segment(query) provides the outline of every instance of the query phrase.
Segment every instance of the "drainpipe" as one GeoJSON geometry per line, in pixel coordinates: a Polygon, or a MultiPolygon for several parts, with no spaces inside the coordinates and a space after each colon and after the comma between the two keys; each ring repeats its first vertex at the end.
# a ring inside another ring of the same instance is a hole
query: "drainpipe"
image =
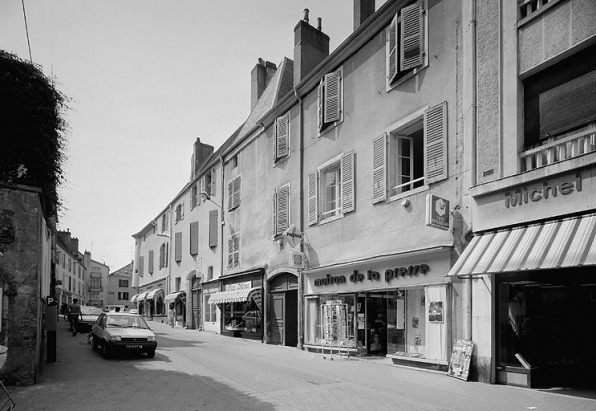
{"type": "MultiPolygon", "coordinates": [[[[303,158],[304,140],[304,134],[303,130],[304,126],[303,121],[303,101],[299,96],[295,87],[294,92],[295,96],[298,100],[298,104],[299,110],[298,114],[299,118],[298,122],[299,126],[299,229],[303,236],[303,237],[300,243],[300,251],[306,256],[306,248],[304,243],[304,211],[303,202],[304,194],[303,186],[304,162],[303,158]]],[[[303,270],[299,270],[298,285],[298,342],[297,347],[299,350],[303,350],[304,338],[304,321],[303,317],[304,307],[304,277],[303,270]]]]}

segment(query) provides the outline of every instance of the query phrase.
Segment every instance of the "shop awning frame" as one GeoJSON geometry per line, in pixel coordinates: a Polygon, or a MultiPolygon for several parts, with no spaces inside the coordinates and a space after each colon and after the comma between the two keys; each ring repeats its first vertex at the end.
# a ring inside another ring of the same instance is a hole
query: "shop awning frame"
{"type": "Polygon", "coordinates": [[[158,289],[150,290],[146,296],[146,299],[157,299],[160,295],[163,299],[164,295],[164,290],[161,288],[156,288],[158,289]]]}
{"type": "Polygon", "coordinates": [[[139,302],[143,300],[145,300],[146,297],[149,292],[143,292],[138,294],[137,302],[139,302]]]}
{"type": "Polygon", "coordinates": [[[135,303],[136,303],[138,298],[139,294],[136,294],[132,296],[130,300],[130,302],[135,303]]]}
{"type": "Polygon", "coordinates": [[[164,303],[168,303],[174,301],[175,299],[180,297],[181,299],[186,296],[186,295],[185,291],[179,291],[177,292],[171,293],[165,296],[164,299],[164,303]]]}
{"type": "Polygon", "coordinates": [[[242,302],[249,301],[258,294],[260,295],[261,289],[260,287],[253,287],[244,289],[229,291],[222,291],[215,293],[211,294],[209,298],[209,304],[218,304],[236,302],[242,302]]]}
{"type": "Polygon", "coordinates": [[[596,265],[596,215],[587,215],[571,218],[552,221],[488,233],[474,237],[450,271],[448,276],[468,277],[478,275],[553,269],[596,265]]]}

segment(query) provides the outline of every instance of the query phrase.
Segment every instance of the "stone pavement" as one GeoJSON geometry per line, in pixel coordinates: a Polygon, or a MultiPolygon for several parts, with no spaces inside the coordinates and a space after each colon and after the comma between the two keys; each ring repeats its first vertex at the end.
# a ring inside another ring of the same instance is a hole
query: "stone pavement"
{"type": "MultiPolygon", "coordinates": [[[[416,409],[416,403],[423,397],[436,396],[436,406],[423,409],[442,410],[485,410],[596,411],[596,399],[530,389],[463,381],[447,376],[443,373],[414,369],[392,365],[388,359],[343,359],[332,362],[320,360],[320,355],[292,348],[269,345],[254,341],[225,337],[220,335],[177,327],[172,328],[160,320],[148,322],[156,334],[239,351],[255,357],[266,355],[269,360],[288,365],[291,374],[293,364],[306,363],[311,367],[314,375],[329,376],[334,372],[346,372],[359,375],[359,383],[365,391],[366,386],[387,387],[387,399],[374,398],[375,410],[390,409],[416,409]],[[418,392],[407,393],[400,398],[402,407],[397,404],[391,388],[402,382],[418,388],[418,392]]],[[[38,384],[26,387],[8,387],[16,404],[15,410],[105,410],[105,398],[108,394],[112,403],[122,404],[121,409],[166,409],[176,410],[189,409],[185,403],[182,395],[177,397],[179,402],[171,401],[166,408],[158,401],[165,391],[175,389],[183,393],[193,389],[193,382],[186,383],[183,377],[173,382],[160,378],[140,377],[138,371],[126,361],[106,361],[97,353],[90,355],[91,349],[84,335],[73,336],[67,331],[68,323],[59,321],[57,337],[57,361],[53,363],[44,362],[38,384]],[[157,398],[152,408],[135,401],[135,397],[149,392],[157,398]]],[[[347,384],[356,388],[350,392],[313,386],[311,393],[292,391],[290,387],[282,393],[269,391],[265,388],[254,396],[263,398],[269,409],[310,409],[305,405],[313,403],[314,389],[326,389],[330,397],[341,395],[343,401],[350,400],[354,405],[351,409],[360,409],[365,402],[352,378],[347,384]]],[[[154,359],[141,359],[129,363],[145,362],[149,367],[154,359]]],[[[158,356],[167,359],[158,346],[158,356]]],[[[325,402],[321,401],[321,409],[332,409],[325,406],[325,402]]],[[[208,406],[196,409],[218,409],[208,406]]],[[[242,409],[261,409],[256,407],[242,409]]],[[[342,378],[340,373],[336,378],[342,378]]]]}

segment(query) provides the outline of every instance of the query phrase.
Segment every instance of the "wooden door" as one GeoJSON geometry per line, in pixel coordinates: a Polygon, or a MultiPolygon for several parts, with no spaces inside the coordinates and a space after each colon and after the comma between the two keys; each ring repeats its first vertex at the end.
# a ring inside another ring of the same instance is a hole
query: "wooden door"
{"type": "Polygon", "coordinates": [[[284,328],[285,306],[285,297],[284,293],[276,293],[272,294],[271,315],[271,326],[270,343],[273,344],[284,345],[284,328]]]}

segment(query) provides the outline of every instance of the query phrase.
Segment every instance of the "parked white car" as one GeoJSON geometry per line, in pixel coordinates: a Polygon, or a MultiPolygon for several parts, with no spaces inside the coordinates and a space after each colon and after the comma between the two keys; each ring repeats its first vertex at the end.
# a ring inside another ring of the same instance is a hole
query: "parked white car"
{"type": "Polygon", "coordinates": [[[109,312],[107,313],[102,313],[93,327],[92,332],[92,347],[95,351],[100,347],[105,358],[109,358],[115,351],[136,352],[145,352],[149,358],[154,358],[157,345],[156,337],[141,315],[117,312],[109,312]]]}

